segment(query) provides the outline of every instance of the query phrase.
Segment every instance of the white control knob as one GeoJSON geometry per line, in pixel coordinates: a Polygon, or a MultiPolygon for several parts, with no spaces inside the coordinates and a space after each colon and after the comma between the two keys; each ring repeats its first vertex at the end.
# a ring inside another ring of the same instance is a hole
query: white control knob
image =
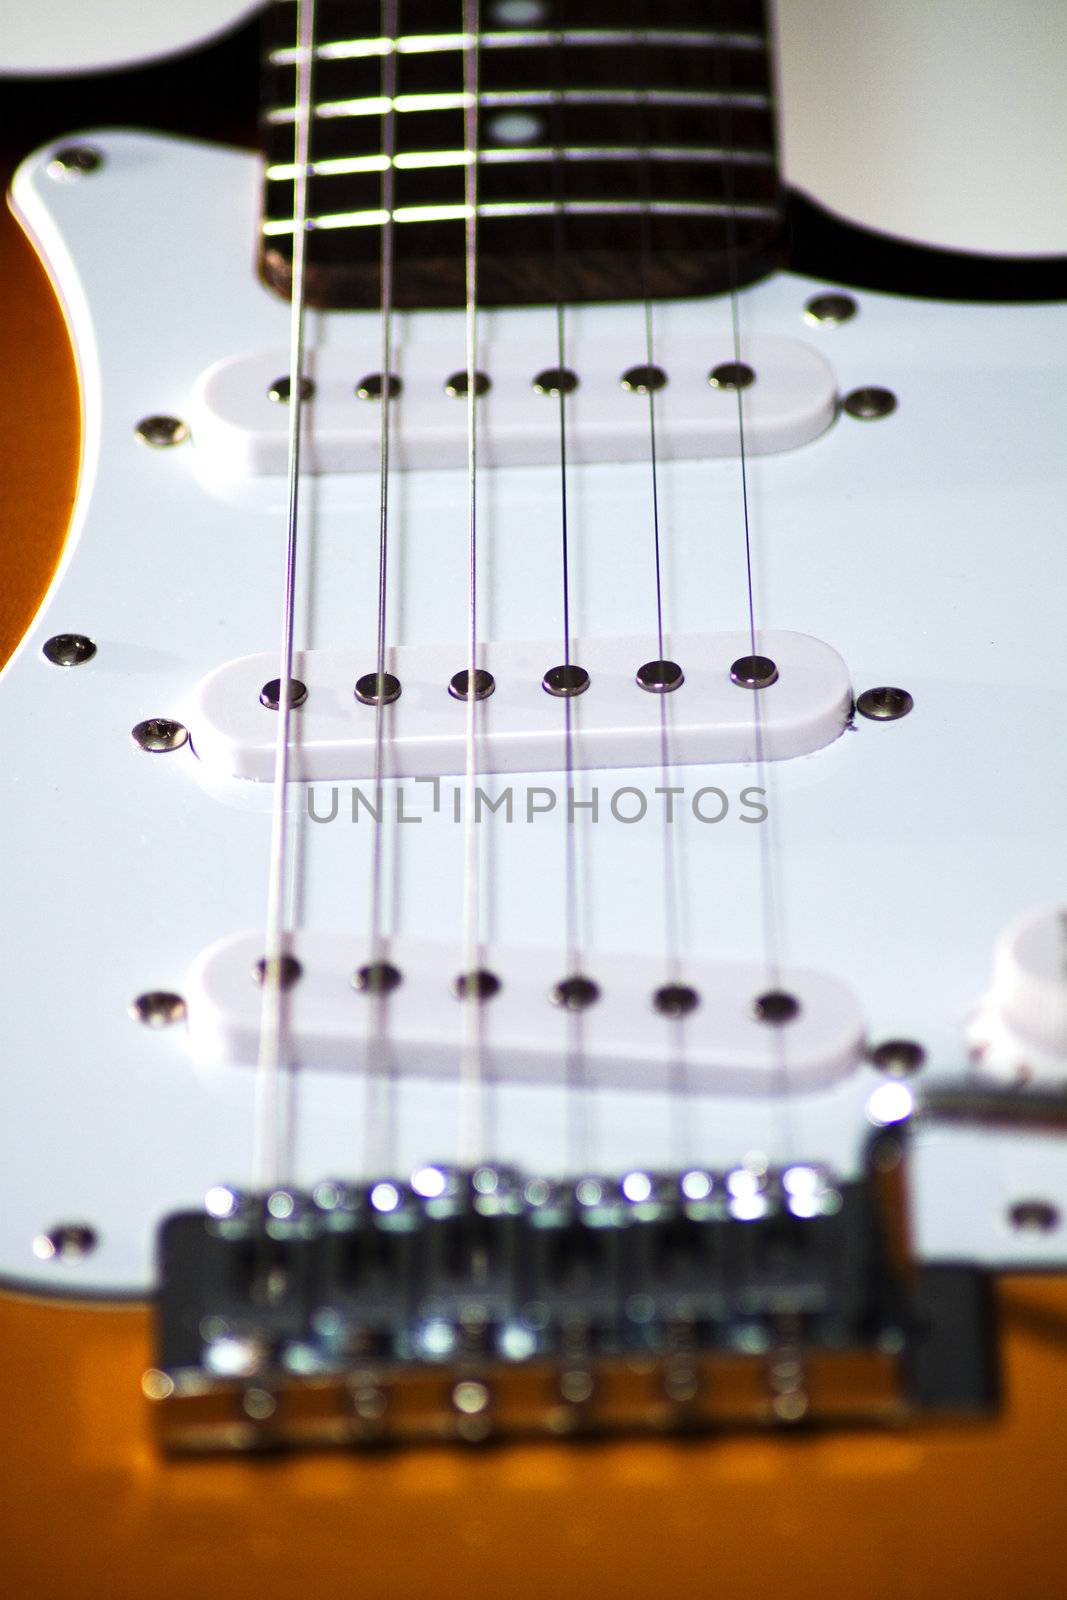
{"type": "Polygon", "coordinates": [[[968,1031],[975,1058],[994,1075],[1019,1080],[1067,1078],[1067,905],[1029,913],[1012,923],[997,942],[992,985],[968,1031]]]}

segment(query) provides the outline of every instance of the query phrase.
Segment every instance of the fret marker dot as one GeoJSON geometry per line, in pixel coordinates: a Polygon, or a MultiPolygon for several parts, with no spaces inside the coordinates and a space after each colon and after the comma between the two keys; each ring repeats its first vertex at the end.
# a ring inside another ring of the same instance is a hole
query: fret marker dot
{"type": "Polygon", "coordinates": [[[524,145],[535,141],[543,134],[545,125],[543,118],[524,112],[512,112],[490,117],[486,130],[489,138],[494,142],[507,145],[524,145]]]}
{"type": "Polygon", "coordinates": [[[542,681],[542,686],[547,693],[555,697],[570,698],[584,693],[590,685],[590,676],[585,669],[575,664],[557,666],[546,672],[542,681]]]}
{"type": "Polygon", "coordinates": [[[363,675],[357,680],[353,690],[355,698],[363,704],[373,706],[380,702],[386,706],[398,700],[402,691],[400,680],[393,674],[386,672],[379,677],[378,673],[372,672],[363,675]]]}
{"type": "Polygon", "coordinates": [[[653,660],[643,664],[636,673],[636,682],[643,689],[650,693],[659,694],[669,693],[679,688],[684,681],[684,675],[681,667],[678,663],[668,660],[653,660]]]}
{"type": "MultiPolygon", "coordinates": [[[[496,686],[494,676],[485,669],[476,669],[474,683],[474,697],[476,701],[485,700],[493,694],[496,686]]],[[[449,695],[460,701],[467,701],[469,697],[469,674],[467,670],[462,670],[453,675],[448,686],[449,695]]]]}
{"type": "MultiPolygon", "coordinates": [[[[359,399],[366,401],[380,401],[386,388],[386,384],[381,373],[366,374],[356,385],[354,392],[359,399]]],[[[402,393],[402,383],[399,377],[391,373],[388,378],[388,399],[396,399],[402,393]]]]}
{"type": "Polygon", "coordinates": [[[768,688],[778,680],[778,671],[775,662],[766,656],[751,655],[736,659],[730,667],[730,675],[732,682],[739,686],[753,689],[768,688]]]}

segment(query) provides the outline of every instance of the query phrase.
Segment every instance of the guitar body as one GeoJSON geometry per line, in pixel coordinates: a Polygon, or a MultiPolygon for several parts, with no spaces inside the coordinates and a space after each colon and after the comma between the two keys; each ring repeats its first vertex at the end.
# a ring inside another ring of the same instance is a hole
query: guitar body
{"type": "MultiPolygon", "coordinates": [[[[0,1225],[4,1574],[13,1592],[65,1596],[285,1596],[332,1584],[372,1598],[432,1589],[445,1600],[491,1583],[509,1596],[788,1587],[797,1597],[1048,1594],[1061,1566],[1057,1489],[1065,1462],[1059,1395],[1067,1298],[1062,1230],[1011,1229],[1012,1206],[1067,1197],[1059,1137],[918,1130],[909,1155],[908,1228],[922,1259],[1003,1272],[997,1296],[1004,1399],[995,1417],[825,1431],[490,1446],[212,1460],[167,1457],[140,1382],[157,1360],[149,1311],[157,1224],[221,1183],[252,1186],[255,1065],[191,1059],[183,1029],[146,1030],[128,1015],[136,995],[191,991],[193,965],[221,939],[261,927],[272,787],[208,769],[189,746],[150,754],[128,732],[147,717],[198,725],[198,681],[227,662],[273,648],[285,499],[282,477],[208,471],[202,379],[216,361],[285,348],[288,306],[251,276],[259,165],[248,153],[149,135],[89,131],[66,141],[98,152],[100,167],[71,183],[55,175],[55,142],[21,167],[13,204],[37,251],[5,234],[23,317],[4,331],[19,390],[7,385],[2,711],[8,771],[0,816],[7,839],[4,1040],[4,1205],[0,1225]],[[67,632],[91,636],[98,653],[83,666],[59,670],[41,655],[46,640],[67,632]],[[152,450],[134,432],[144,417],[193,417],[193,440],[152,450]],[[92,1251],[51,1257],[34,1242],[71,1222],[93,1227],[92,1251]]],[[[833,282],[780,272],[740,294],[743,340],[800,341],[831,369],[836,394],[882,385],[898,399],[893,414],[865,421],[840,413],[806,444],[748,461],[759,627],[804,632],[841,653],[855,690],[900,683],[916,705],[897,725],[855,718],[827,748],[776,763],[580,770],[579,785],[599,784],[606,815],[585,829],[585,958],[591,967],[665,945],[672,913],[662,896],[663,830],[652,811],[633,824],[610,808],[613,795],[671,781],[685,790],[673,836],[689,961],[764,960],[759,828],[744,825],[741,789],[765,779],[789,968],[830,973],[858,998],[867,1040],[921,1039],[934,1086],[974,1072],[969,1024],[988,986],[996,943],[1013,918],[1061,899],[1062,637],[1063,550],[1054,536],[1064,485],[1058,419],[1067,320],[1062,304],[969,306],[857,291],[858,317],[813,328],[804,306],[833,282]],[[689,803],[701,785],[723,791],[728,812],[710,824],[689,803]]],[[[751,1152],[859,1172],[881,1073],[864,1059],[838,1078],[776,1092],[689,1091],[683,1130],[667,1088],[608,1082],[587,1106],[583,1150],[567,1086],[522,1075],[489,1091],[500,1159],[564,1171],[574,1149],[597,1170],[731,1164],[751,1152]]],[[[298,1074],[294,1179],[308,1188],[332,1173],[405,1170],[451,1157],[463,1105],[453,1078],[416,1076],[402,1088],[392,1130],[369,1136],[361,1075],[312,1067],[298,1074]]],[[[572,467],[575,635],[643,634],[655,655],[647,462],[596,460],[572,467]]],[[[680,636],[745,627],[737,460],[662,462],[667,624],[680,636]]],[[[559,632],[557,469],[548,459],[483,473],[485,638],[548,640],[559,632]]],[[[297,648],[308,652],[360,642],[373,666],[378,481],[368,472],[311,476],[297,648]]],[[[455,468],[418,466],[394,478],[395,560],[389,618],[395,645],[463,645],[465,478],[455,468]]],[[[482,837],[493,888],[486,936],[491,960],[560,945],[564,811],[529,813],[529,794],[563,778],[523,767],[510,773],[517,818],[482,837]]],[[[462,968],[464,855],[447,775],[442,809],[403,779],[414,824],[387,829],[394,934],[435,942],[462,968]]],[[[365,941],[374,841],[365,816],[348,821],[348,781],[328,825],[330,783],[294,784],[302,870],[299,924],[365,941]]],[[[730,310],[724,297],[656,308],[661,349],[698,348],[705,367],[730,356],[730,310]]],[[[645,351],[639,304],[575,310],[568,336],[624,370],[645,351]]],[[[485,313],[479,362],[494,372],[555,341],[552,311],[485,313]]],[[[464,367],[461,312],[405,317],[399,370],[464,367]]],[[[328,311],[310,319],[312,351],[351,351],[353,382],[378,364],[376,313],[328,311]]]]}

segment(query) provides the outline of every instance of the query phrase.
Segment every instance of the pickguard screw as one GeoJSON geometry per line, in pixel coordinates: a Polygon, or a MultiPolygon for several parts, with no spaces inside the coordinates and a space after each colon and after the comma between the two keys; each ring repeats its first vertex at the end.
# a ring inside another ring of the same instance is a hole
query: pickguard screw
{"type": "MultiPolygon", "coordinates": [[[[271,963],[272,973],[277,972],[279,979],[279,985],[282,990],[289,990],[301,978],[303,969],[299,961],[290,954],[284,954],[271,963]]],[[[264,986],[267,980],[268,962],[266,958],[260,958],[254,963],[253,976],[258,985],[264,986]]]]}
{"type": "Polygon", "coordinates": [[[152,718],[136,724],[130,732],[134,742],[142,749],[148,752],[160,752],[176,750],[184,745],[188,739],[188,730],[179,722],[164,718],[152,718]]]}
{"type": "Polygon", "coordinates": [[[499,993],[502,987],[501,981],[495,974],[483,969],[468,973],[460,973],[453,982],[453,992],[458,999],[482,1002],[487,1001],[499,993]]]}
{"type": "Polygon", "coordinates": [[[733,661],[730,670],[731,681],[739,686],[754,689],[766,688],[774,684],[779,676],[776,664],[772,659],[759,655],[749,655],[733,661]]]}
{"type": "Polygon", "coordinates": [[[88,637],[75,634],[60,634],[47,639],[42,647],[42,653],[47,661],[58,666],[69,667],[83,664],[91,659],[96,653],[96,645],[88,637]]]}
{"type": "Polygon", "coordinates": [[[177,446],[189,438],[189,427],[178,418],[166,415],[153,415],[142,419],[136,426],[135,435],[139,442],[153,448],[162,449],[177,446]]]}
{"type": "MultiPolygon", "coordinates": [[[[468,391],[468,375],[466,371],[457,371],[449,376],[445,383],[445,394],[452,398],[466,398],[468,391]]],[[[474,375],[474,390],[476,398],[483,396],[491,389],[491,381],[487,374],[481,371],[476,371],[474,375]]]]}
{"type": "MultiPolygon", "coordinates": [[[[264,684],[259,697],[261,704],[268,709],[279,710],[281,700],[281,679],[273,679],[264,684]]],[[[307,686],[300,680],[293,677],[290,681],[290,707],[294,709],[304,704],[308,696],[307,686]]]]}
{"type": "Polygon", "coordinates": [[[559,367],[546,369],[538,373],[533,380],[533,388],[537,393],[549,396],[569,395],[575,391],[579,385],[578,376],[570,369],[559,367]]]}
{"type": "Polygon", "coordinates": [[[668,381],[667,374],[658,366],[647,364],[632,367],[623,374],[621,380],[622,387],[629,392],[645,395],[656,392],[665,387],[668,381]]]}
{"type": "Polygon", "coordinates": [[[636,682],[642,689],[655,694],[669,693],[680,687],[684,681],[684,675],[681,667],[678,663],[667,660],[655,660],[644,663],[636,672],[636,682]]]}
{"type": "MultiPolygon", "coordinates": [[[[380,372],[364,376],[355,387],[355,395],[363,401],[381,401],[386,385],[380,372]]],[[[394,374],[388,376],[388,399],[396,399],[402,393],[402,384],[400,378],[394,374]]]]}
{"type": "Polygon", "coordinates": [[[392,993],[402,983],[402,975],[396,967],[386,962],[375,962],[363,966],[356,970],[352,978],[353,987],[359,992],[382,996],[392,993]]]}
{"type": "Polygon", "coordinates": [[[173,1025],[184,1019],[186,1012],[185,1000],[179,994],[166,991],[149,991],[140,995],[130,1004],[129,1011],[132,1018],[148,1027],[157,1029],[173,1025]]]}
{"type": "Polygon", "coordinates": [[[63,180],[74,180],[100,170],[104,162],[104,157],[98,149],[90,146],[67,146],[57,151],[49,164],[48,170],[51,177],[63,180]]]}
{"type": "Polygon", "coordinates": [[[546,672],[541,685],[547,693],[555,697],[565,698],[574,697],[583,693],[590,687],[590,677],[586,669],[574,664],[555,667],[546,672]]]}
{"type": "Polygon", "coordinates": [[[75,1260],[85,1257],[96,1247],[98,1240],[95,1230],[87,1224],[77,1223],[57,1224],[46,1232],[37,1235],[33,1241],[33,1253],[39,1260],[75,1260]]]}
{"type": "Polygon", "coordinates": [[[363,704],[373,706],[380,702],[385,705],[392,704],[400,697],[402,689],[400,680],[394,674],[384,673],[380,676],[375,672],[362,675],[357,681],[353,690],[355,698],[363,704]]]}
{"type": "Polygon", "coordinates": [[[892,1039],[879,1044],[870,1051],[870,1061],[881,1071],[892,1076],[908,1076],[920,1070],[926,1061],[926,1052],[917,1042],[903,1039],[892,1039]]]}
{"type": "Polygon", "coordinates": [[[784,991],[772,990],[757,997],[753,1004],[753,1014],[758,1020],[773,1026],[781,1026],[793,1020],[799,1015],[801,1008],[799,1001],[792,995],[784,991]]]}
{"type": "Polygon", "coordinates": [[[852,417],[861,420],[873,420],[889,415],[897,408],[897,397],[887,389],[879,387],[864,387],[852,391],[845,397],[842,403],[843,410],[852,417]]]}
{"type": "Polygon", "coordinates": [[[1008,1213],[1009,1222],[1014,1229],[1021,1232],[1044,1233],[1053,1231],[1060,1224],[1060,1213],[1057,1207],[1048,1201],[1032,1199],[1018,1202],[1012,1205],[1008,1213]]]}
{"type": "Polygon", "coordinates": [[[653,996],[653,1002],[657,1011],[666,1016],[677,1019],[684,1017],[694,1011],[700,1003],[699,994],[689,986],[678,984],[669,984],[658,989],[653,996]]]}
{"type": "MultiPolygon", "coordinates": [[[[485,669],[475,669],[475,682],[474,697],[476,701],[485,700],[492,695],[496,687],[494,676],[485,669]]],[[[469,671],[465,669],[453,675],[448,686],[448,694],[459,701],[468,701],[468,696],[469,671]]]]}
{"type": "Polygon", "coordinates": [[[592,980],[582,975],[575,975],[559,981],[551,991],[551,998],[554,1004],[564,1009],[575,1012],[585,1010],[596,1002],[600,996],[599,986],[592,980]]]}
{"type": "MultiPolygon", "coordinates": [[[[275,403],[283,404],[289,402],[291,394],[291,381],[289,375],[276,378],[268,390],[268,398],[275,403]]],[[[314,398],[315,388],[313,381],[304,375],[300,380],[299,392],[302,402],[308,402],[314,398]]]]}
{"type": "Polygon", "coordinates": [[[814,325],[834,326],[852,319],[858,312],[857,302],[849,295],[841,293],[827,293],[814,296],[805,305],[805,320],[814,325]]]}
{"type": "Polygon", "coordinates": [[[756,375],[753,369],[745,363],[737,362],[726,362],[718,365],[709,372],[708,381],[712,387],[726,390],[737,391],[751,386],[755,381],[756,375]]]}
{"type": "Polygon", "coordinates": [[[906,715],[912,710],[914,703],[913,696],[907,691],[896,687],[882,686],[862,692],[856,700],[856,710],[864,717],[873,720],[896,720],[906,715]]]}

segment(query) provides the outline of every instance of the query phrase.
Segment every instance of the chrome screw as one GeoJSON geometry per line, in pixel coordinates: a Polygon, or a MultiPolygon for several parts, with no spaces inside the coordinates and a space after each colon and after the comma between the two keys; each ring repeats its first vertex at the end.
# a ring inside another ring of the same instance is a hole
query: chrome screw
{"type": "Polygon", "coordinates": [[[104,157],[98,149],[90,146],[66,146],[57,151],[49,164],[48,171],[53,178],[69,181],[76,180],[99,170],[104,162],[104,157]]]}
{"type": "Polygon", "coordinates": [[[805,320],[814,325],[835,326],[854,318],[859,309],[856,301],[850,295],[834,292],[815,295],[805,304],[805,320]]]}
{"type": "Polygon", "coordinates": [[[178,418],[167,415],[153,415],[144,418],[136,425],[135,434],[138,441],[152,448],[163,449],[177,446],[189,438],[189,427],[178,418]]]}
{"type": "Polygon", "coordinates": [[[58,1224],[49,1230],[36,1236],[32,1246],[34,1255],[41,1260],[75,1260],[85,1257],[95,1248],[98,1240],[95,1230],[85,1223],[58,1224]]]}
{"type": "Polygon", "coordinates": [[[143,750],[154,753],[175,750],[185,745],[188,740],[188,730],[179,722],[164,718],[151,718],[135,725],[131,732],[134,742],[143,750]]]}
{"type": "Polygon", "coordinates": [[[96,654],[96,644],[86,636],[75,634],[60,634],[47,639],[42,647],[42,654],[49,663],[59,666],[68,667],[84,664],[96,654]]]}
{"type": "Polygon", "coordinates": [[[185,1019],[186,1007],[183,997],[176,993],[165,991],[148,991],[136,997],[129,1007],[130,1017],[150,1028],[161,1028],[173,1025],[185,1019]]]}
{"type": "Polygon", "coordinates": [[[908,714],[914,706],[913,696],[907,691],[896,687],[882,686],[865,691],[859,695],[856,701],[856,710],[863,716],[871,720],[896,720],[908,714]]]}
{"type": "Polygon", "coordinates": [[[893,412],[897,406],[896,396],[887,389],[879,387],[863,387],[852,391],[843,399],[842,408],[849,415],[858,420],[872,420],[881,418],[893,412]]]}

